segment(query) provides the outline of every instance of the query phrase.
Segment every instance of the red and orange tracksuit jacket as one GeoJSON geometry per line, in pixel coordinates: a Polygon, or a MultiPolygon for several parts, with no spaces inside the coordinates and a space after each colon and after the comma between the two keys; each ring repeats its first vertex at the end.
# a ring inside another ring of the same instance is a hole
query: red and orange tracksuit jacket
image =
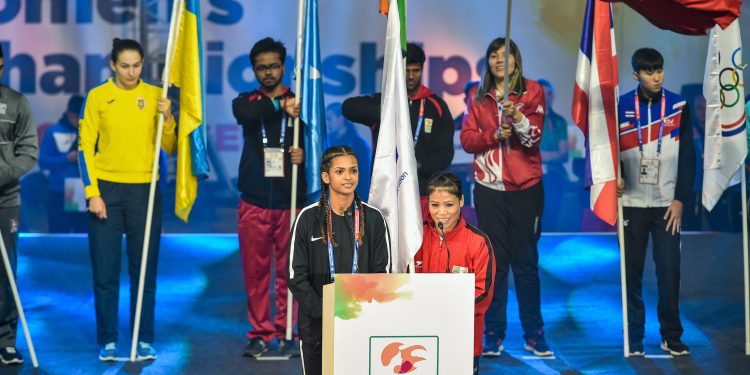
{"type": "Polygon", "coordinates": [[[431,220],[424,225],[422,246],[414,257],[416,273],[466,272],[475,274],[475,302],[474,325],[474,356],[480,356],[482,349],[482,340],[484,328],[484,315],[492,300],[495,270],[494,255],[489,238],[477,228],[467,223],[462,217],[456,227],[445,233],[445,241],[442,240],[440,235],[435,228],[435,223],[431,220]]]}

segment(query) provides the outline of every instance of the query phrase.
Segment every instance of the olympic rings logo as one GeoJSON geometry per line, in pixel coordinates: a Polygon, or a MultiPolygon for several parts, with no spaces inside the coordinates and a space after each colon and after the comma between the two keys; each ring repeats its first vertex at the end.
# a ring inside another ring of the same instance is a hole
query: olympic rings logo
{"type": "Polygon", "coordinates": [[[728,67],[721,70],[719,74],[719,83],[721,88],[720,93],[720,100],[723,108],[727,107],[730,108],[738,104],[742,98],[740,90],[745,85],[741,81],[741,71],[748,65],[735,62],[738,55],[741,57],[741,48],[738,48],[733,51],[731,60],[733,67],[728,67]],[[725,92],[734,92],[734,99],[730,104],[727,101],[725,92]],[[724,81],[724,74],[728,72],[731,76],[731,83],[725,84],[724,81]]]}

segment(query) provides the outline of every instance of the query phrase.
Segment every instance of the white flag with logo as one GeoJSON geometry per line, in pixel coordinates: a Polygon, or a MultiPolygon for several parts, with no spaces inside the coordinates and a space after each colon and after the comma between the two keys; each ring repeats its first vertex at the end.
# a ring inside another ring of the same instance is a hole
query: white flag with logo
{"type": "Polygon", "coordinates": [[[704,168],[702,203],[707,210],[712,210],[726,188],[739,182],[739,172],[747,153],[746,125],[745,120],[746,115],[743,104],[744,99],[742,50],[740,32],[739,19],[735,19],[727,28],[722,30],[718,25],[711,30],[704,79],[703,93],[706,100],[704,168]]]}
{"type": "Polygon", "coordinates": [[[400,43],[400,25],[397,1],[391,0],[390,11],[388,15],[383,72],[381,114],[381,120],[369,195],[370,203],[382,211],[389,226],[393,264],[395,264],[394,272],[405,272],[422,243],[422,222],[416,161],[414,151],[407,94],[405,82],[405,70],[400,43]]]}

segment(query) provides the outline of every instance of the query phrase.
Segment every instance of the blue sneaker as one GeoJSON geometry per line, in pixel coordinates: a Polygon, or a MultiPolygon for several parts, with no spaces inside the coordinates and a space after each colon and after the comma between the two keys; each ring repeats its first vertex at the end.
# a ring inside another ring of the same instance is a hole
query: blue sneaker
{"type": "Polygon", "coordinates": [[[544,332],[541,330],[539,330],[534,333],[530,335],[524,335],[525,342],[524,345],[524,349],[529,352],[530,352],[539,357],[548,357],[554,355],[554,353],[548,346],[544,337],[544,332]]]}
{"type": "Polygon", "coordinates": [[[689,348],[679,338],[675,338],[671,339],[664,338],[661,343],[661,349],[666,352],[674,356],[684,356],[689,354],[689,348]]]}
{"type": "Polygon", "coordinates": [[[495,342],[485,342],[483,346],[482,354],[481,355],[485,357],[499,357],[502,353],[504,351],[503,340],[501,339],[495,342]]]}
{"type": "Polygon", "coordinates": [[[112,342],[108,343],[102,347],[99,353],[99,360],[101,361],[110,362],[117,361],[117,356],[116,343],[112,342]]]}
{"type": "Polygon", "coordinates": [[[142,361],[149,360],[154,360],[158,357],[155,350],[150,343],[143,342],[139,342],[137,350],[137,359],[142,361]]]}

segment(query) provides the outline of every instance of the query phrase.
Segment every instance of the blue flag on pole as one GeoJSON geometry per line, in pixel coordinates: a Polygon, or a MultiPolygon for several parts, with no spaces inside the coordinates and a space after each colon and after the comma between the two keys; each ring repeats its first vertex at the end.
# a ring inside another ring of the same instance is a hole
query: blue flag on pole
{"type": "Polygon", "coordinates": [[[318,194],[321,188],[319,167],[321,162],[326,140],[325,110],[321,66],[318,19],[318,0],[307,0],[305,27],[305,35],[302,65],[301,104],[301,111],[300,118],[305,123],[304,132],[304,141],[305,163],[308,199],[314,199],[314,195],[318,194]]]}

